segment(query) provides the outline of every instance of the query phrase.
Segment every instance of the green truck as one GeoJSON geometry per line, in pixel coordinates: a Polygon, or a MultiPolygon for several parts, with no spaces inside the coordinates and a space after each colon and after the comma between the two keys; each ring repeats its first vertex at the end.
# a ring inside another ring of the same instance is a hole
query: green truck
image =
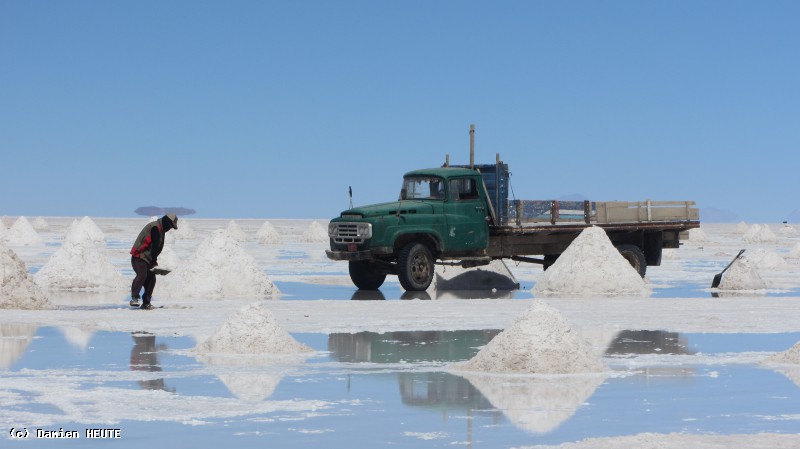
{"type": "Polygon", "coordinates": [[[387,275],[397,275],[403,288],[410,291],[426,290],[434,278],[434,263],[458,265],[467,268],[488,264],[495,258],[542,264],[545,271],[587,226],[603,227],[611,241],[638,272],[644,277],[647,266],[660,266],[663,248],[678,248],[682,234],[700,226],[698,209],[693,201],[593,202],[589,201],[509,200],[509,169],[498,157],[495,165],[449,166],[411,171],[404,175],[399,199],[393,202],[357,207],[344,211],[329,223],[330,250],[325,251],[329,259],[348,262],[351,280],[359,289],[376,290],[382,285],[387,275]]]}

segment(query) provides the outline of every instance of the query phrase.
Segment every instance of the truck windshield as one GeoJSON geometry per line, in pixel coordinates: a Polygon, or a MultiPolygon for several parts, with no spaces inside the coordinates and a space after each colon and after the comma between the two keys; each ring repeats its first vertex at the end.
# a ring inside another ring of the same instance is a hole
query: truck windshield
{"type": "Polygon", "coordinates": [[[405,177],[400,196],[400,200],[413,199],[431,199],[444,200],[445,194],[444,179],[437,177],[415,176],[405,177]]]}

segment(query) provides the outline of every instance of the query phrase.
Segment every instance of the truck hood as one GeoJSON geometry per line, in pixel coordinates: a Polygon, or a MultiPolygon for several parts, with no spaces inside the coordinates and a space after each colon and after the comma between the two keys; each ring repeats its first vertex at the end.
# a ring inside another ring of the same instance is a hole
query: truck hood
{"type": "Polygon", "coordinates": [[[359,215],[365,218],[394,215],[399,213],[400,215],[411,214],[430,214],[434,212],[434,206],[425,201],[411,200],[398,201],[362,206],[342,212],[341,216],[350,215],[359,215]]]}

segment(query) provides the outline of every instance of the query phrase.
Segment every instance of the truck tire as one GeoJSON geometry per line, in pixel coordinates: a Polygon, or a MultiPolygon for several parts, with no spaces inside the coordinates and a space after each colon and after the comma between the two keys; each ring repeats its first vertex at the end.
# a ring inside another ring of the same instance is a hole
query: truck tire
{"type": "Polygon", "coordinates": [[[433,280],[434,268],[434,260],[431,252],[425,244],[415,242],[411,242],[401,250],[398,261],[398,278],[403,288],[408,291],[423,291],[427,289],[433,280]]]}
{"type": "Polygon", "coordinates": [[[620,253],[640,275],[643,279],[645,277],[647,266],[645,255],[642,249],[633,244],[621,244],[616,246],[616,247],[620,253]]]}
{"type": "Polygon", "coordinates": [[[377,290],[383,283],[386,277],[386,273],[378,269],[374,264],[369,261],[349,261],[349,273],[352,281],[355,286],[362,290],[377,290]]]}

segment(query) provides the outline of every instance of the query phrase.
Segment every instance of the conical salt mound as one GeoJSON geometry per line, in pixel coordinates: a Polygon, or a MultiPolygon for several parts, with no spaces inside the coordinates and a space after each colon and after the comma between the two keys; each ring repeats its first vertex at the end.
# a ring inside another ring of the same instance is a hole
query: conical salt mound
{"type": "Polygon", "coordinates": [[[45,294],[28,273],[25,263],[19,258],[13,250],[0,243],[0,309],[43,309],[52,306],[45,294]]]}
{"type": "Polygon", "coordinates": [[[772,243],[777,242],[777,237],[768,225],[753,224],[748,230],[743,237],[743,241],[751,243],[772,243]]]}
{"type": "Polygon", "coordinates": [[[90,238],[88,234],[81,231],[71,233],[60,249],[55,252],[44,266],[35,274],[34,278],[39,285],[47,289],[56,290],[75,290],[110,291],[124,288],[127,282],[110,261],[90,238]]]}
{"type": "Polygon", "coordinates": [[[179,218],[179,228],[171,231],[167,233],[168,238],[170,236],[175,239],[181,240],[182,239],[190,239],[195,238],[195,233],[190,224],[186,219],[179,218]]]}
{"type": "Polygon", "coordinates": [[[746,253],[744,257],[749,262],[751,266],[757,269],[767,270],[782,269],[787,266],[785,259],[781,256],[773,251],[770,251],[762,248],[758,248],[746,253]]]}
{"type": "Polygon", "coordinates": [[[35,230],[40,231],[45,231],[49,229],[49,226],[47,222],[41,217],[37,217],[37,218],[33,220],[32,225],[35,230]]]}
{"type": "Polygon", "coordinates": [[[508,373],[541,374],[559,374],[596,373],[605,371],[605,367],[584,340],[572,330],[558,311],[540,300],[536,300],[530,308],[509,327],[495,337],[470,360],[452,365],[454,370],[508,373]]]}
{"type": "Polygon", "coordinates": [[[75,220],[68,229],[64,240],[67,241],[73,240],[78,241],[84,240],[83,235],[87,235],[90,239],[92,241],[99,244],[105,244],[105,235],[90,217],[86,216],[79,221],[75,220]]]}
{"type": "Polygon", "coordinates": [[[321,242],[329,242],[329,237],[326,229],[321,226],[317,221],[313,221],[303,234],[300,241],[312,243],[321,242]]]}
{"type": "Polygon", "coordinates": [[[42,245],[44,241],[25,217],[20,216],[14,223],[8,231],[6,235],[6,240],[9,246],[29,246],[42,245]]]}
{"type": "Polygon", "coordinates": [[[707,240],[707,236],[705,232],[700,228],[696,228],[694,229],[690,229],[689,232],[689,240],[693,242],[706,242],[707,240]]]}
{"type": "Polygon", "coordinates": [[[778,353],[770,357],[766,360],[768,363],[793,364],[800,365],[800,341],[786,351],[778,353]]]}
{"type": "Polygon", "coordinates": [[[194,255],[183,261],[177,269],[160,280],[156,291],[159,296],[220,298],[225,297],[269,297],[279,292],[263,271],[254,258],[250,255],[224,230],[217,230],[199,246],[194,255]]]}
{"type": "Polygon", "coordinates": [[[746,222],[742,221],[737,224],[737,225],[735,229],[735,232],[739,234],[744,234],[748,232],[749,226],[746,222]]]}
{"type": "Polygon", "coordinates": [[[643,295],[649,294],[649,289],[638,273],[613,245],[602,228],[593,226],[585,229],[544,273],[532,290],[535,296],[610,296],[643,295]]]}
{"type": "Polygon", "coordinates": [[[723,275],[719,287],[720,290],[731,290],[735,291],[748,290],[761,290],[766,289],[766,284],[757,272],[745,258],[738,258],[723,275]]]}
{"type": "Polygon", "coordinates": [[[259,303],[253,303],[238,310],[210,337],[196,346],[195,351],[202,353],[246,354],[292,354],[314,352],[311,348],[298,342],[285,331],[278,323],[271,311],[259,303]]]}
{"type": "Polygon", "coordinates": [[[256,237],[259,242],[263,244],[278,244],[282,243],[281,237],[273,225],[267,220],[260,228],[257,233],[256,237]]]}
{"type": "Polygon", "coordinates": [[[248,240],[248,236],[234,220],[231,220],[227,226],[226,231],[230,237],[238,241],[242,242],[248,240]]]}

